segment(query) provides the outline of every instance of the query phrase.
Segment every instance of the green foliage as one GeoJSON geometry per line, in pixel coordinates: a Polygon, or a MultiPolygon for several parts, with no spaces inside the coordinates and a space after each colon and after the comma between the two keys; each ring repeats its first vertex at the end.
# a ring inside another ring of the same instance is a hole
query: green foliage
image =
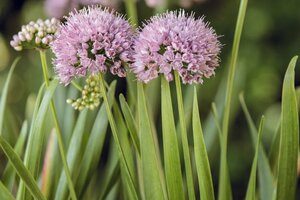
{"type": "Polygon", "coordinates": [[[228,76],[226,92],[225,105],[223,119],[222,129],[221,152],[221,158],[219,179],[219,189],[218,198],[219,200],[226,199],[231,199],[230,191],[228,191],[228,186],[230,182],[227,166],[227,149],[228,131],[230,112],[233,85],[236,68],[237,59],[239,50],[239,46],[241,38],[242,31],[247,8],[248,0],[242,0],[241,2],[236,25],[231,55],[230,66],[228,76]]]}
{"type": "Polygon", "coordinates": [[[245,200],[255,200],[256,198],[256,179],[257,165],[259,152],[261,137],[262,131],[263,133],[264,121],[264,116],[262,116],[259,127],[257,139],[256,143],[255,154],[252,164],[251,172],[249,181],[245,200]]]}
{"type": "MultiPolygon", "coordinates": [[[[259,148],[258,159],[258,171],[259,175],[258,177],[259,181],[260,193],[260,198],[266,200],[271,199],[273,195],[274,189],[274,180],[270,165],[264,149],[262,145],[261,144],[259,148]]],[[[258,132],[252,119],[249,112],[245,102],[243,94],[241,93],[239,97],[241,102],[242,108],[246,117],[249,128],[251,133],[252,143],[255,148],[257,142],[254,141],[258,141],[258,132]]]]}
{"type": "Polygon", "coordinates": [[[18,174],[24,183],[24,184],[30,192],[36,199],[41,200],[45,200],[45,198],[38,186],[37,183],[34,179],[30,172],[30,171],[27,170],[19,156],[15,153],[13,149],[5,140],[1,135],[0,138],[0,145],[2,149],[8,158],[18,174]]]}
{"type": "MultiPolygon", "coordinates": [[[[291,199],[295,197],[297,175],[296,171],[299,148],[299,108],[300,90],[295,91],[295,68],[297,56],[291,60],[284,79],[282,94],[282,111],[280,124],[276,131],[262,116],[258,131],[255,124],[257,114],[261,115],[262,109],[266,103],[261,95],[257,100],[253,94],[267,88],[266,84],[270,77],[251,68],[248,58],[238,56],[250,50],[254,63],[256,53],[249,45],[239,49],[242,31],[247,9],[248,0],[241,0],[237,19],[227,77],[218,72],[216,82],[212,79],[199,86],[182,85],[177,71],[174,72],[174,84],[161,77],[161,86],[157,80],[150,83],[150,87],[136,81],[134,75],[128,71],[126,79],[126,93],[123,93],[122,81],[112,80],[109,86],[106,82],[111,80],[111,75],[94,74],[99,80],[99,107],[92,110],[84,109],[78,113],[64,101],[68,98],[76,98],[82,88],[78,87],[84,80],[78,79],[74,90],[73,85],[58,88],[58,81],[49,75],[45,51],[40,52],[45,83],[41,86],[34,104],[33,116],[24,117],[22,112],[15,113],[15,108],[8,104],[10,100],[9,95],[14,95],[13,78],[20,79],[13,71],[19,59],[15,60],[5,79],[0,105],[0,146],[9,162],[1,159],[0,199],[16,199],[20,200],[43,199],[116,199],[143,199],[147,200],[174,199],[191,199],[214,200],[216,194],[220,200],[234,199],[238,196],[245,196],[247,200],[291,199]],[[242,185],[246,186],[248,170],[252,164],[251,170],[246,191],[235,188],[236,177],[243,181],[242,185]],[[246,91],[247,103],[241,93],[239,105],[236,94],[242,89],[246,91]],[[245,118],[234,118],[235,111],[240,117],[240,104],[245,118]],[[258,77],[254,85],[250,79],[253,72],[258,77]],[[248,156],[252,145],[255,150],[254,158],[248,156]],[[220,167],[219,179],[215,173],[216,167],[220,167]],[[248,138],[249,131],[252,143],[242,141],[248,138]],[[220,146],[216,145],[216,140],[219,135],[220,146]],[[206,106],[212,102],[212,111],[206,106]],[[249,90],[256,87],[255,92],[249,90]],[[214,188],[219,183],[219,188],[214,188]]],[[[137,13],[134,0],[125,0],[125,8],[133,28],[139,24],[138,15],[145,17],[145,13],[137,13]]],[[[247,21],[247,34],[251,41],[257,36],[251,36],[257,29],[262,36],[264,30],[255,27],[250,32],[252,18],[247,21]]],[[[161,12],[169,6],[176,6],[169,1],[153,12],[161,12]]],[[[247,17],[259,13],[251,6],[247,17]]],[[[41,71],[35,69],[35,73],[42,77],[41,71]]],[[[233,3],[227,3],[231,13],[233,3]]],[[[144,3],[138,3],[137,7],[144,8],[144,3]]],[[[267,52],[262,58],[268,61],[267,52]]],[[[259,24],[268,24],[263,19],[259,24]]],[[[231,37],[225,35],[224,40],[231,37]]],[[[30,55],[30,60],[35,61],[30,55]]],[[[263,61],[260,66],[265,66],[263,61]]]]}
{"type": "Polygon", "coordinates": [[[119,97],[120,102],[123,115],[129,132],[131,136],[132,141],[140,157],[140,142],[139,142],[137,126],[132,113],[129,106],[126,101],[124,96],[121,94],[119,97]]]}
{"type": "Polygon", "coordinates": [[[14,200],[14,197],[12,195],[2,182],[0,180],[0,199],[10,200],[14,200]]]}
{"type": "Polygon", "coordinates": [[[144,184],[145,195],[146,199],[153,200],[159,200],[167,198],[164,193],[164,181],[163,181],[160,173],[161,169],[158,161],[157,148],[155,145],[154,137],[153,134],[154,134],[151,128],[150,121],[147,109],[143,86],[142,83],[138,83],[138,108],[139,130],[141,150],[141,161],[142,169],[144,184]]]}
{"type": "Polygon", "coordinates": [[[289,199],[293,199],[295,195],[295,191],[297,180],[297,163],[299,147],[299,124],[297,104],[295,89],[294,82],[295,84],[295,69],[296,63],[298,56],[292,57],[292,59],[287,69],[284,80],[282,94],[282,109],[281,124],[279,158],[278,170],[277,191],[277,200],[289,199]]]}
{"type": "Polygon", "coordinates": [[[0,108],[0,134],[2,134],[4,118],[5,111],[7,98],[9,87],[10,82],[13,74],[13,72],[17,64],[20,59],[20,57],[18,58],[16,58],[13,63],[7,76],[7,78],[5,82],[1,97],[0,108]]]}
{"type": "Polygon", "coordinates": [[[164,155],[165,173],[169,199],[184,199],[183,188],[183,184],[181,168],[180,161],[176,131],[175,124],[173,116],[174,116],[172,105],[171,95],[170,88],[168,81],[163,77],[161,77],[161,86],[162,90],[161,103],[162,108],[161,112],[162,116],[162,123],[163,141],[164,155]]]}
{"type": "Polygon", "coordinates": [[[215,199],[211,173],[210,168],[208,157],[205,145],[199,112],[197,95],[196,88],[194,88],[193,114],[193,125],[194,145],[195,159],[196,163],[198,178],[199,185],[200,191],[200,195],[201,199],[213,200],[215,199]]]}

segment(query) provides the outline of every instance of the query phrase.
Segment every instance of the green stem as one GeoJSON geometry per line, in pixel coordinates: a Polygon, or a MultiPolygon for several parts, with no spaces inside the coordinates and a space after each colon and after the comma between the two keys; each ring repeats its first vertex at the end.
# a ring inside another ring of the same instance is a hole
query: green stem
{"type": "MultiPolygon", "coordinates": [[[[69,188],[71,197],[73,200],[77,200],[77,199],[73,184],[72,182],[70,170],[69,170],[67,162],[65,155],[64,145],[63,143],[61,130],[59,124],[56,109],[53,100],[51,100],[50,105],[56,129],[56,131],[55,131],[57,136],[60,153],[62,159],[63,165],[64,170],[66,175],[69,188]]],[[[42,65],[44,78],[46,85],[46,87],[49,87],[49,80],[48,69],[47,64],[45,51],[40,50],[40,56],[42,65]]]]}
{"type": "MultiPolygon", "coordinates": [[[[128,73],[126,77],[128,96],[128,102],[131,108],[132,108],[136,105],[137,97],[137,87],[136,80],[135,82],[132,80],[135,80],[135,77],[132,73],[128,73]]],[[[127,15],[131,24],[134,29],[138,26],[138,19],[136,7],[136,0],[125,0],[125,6],[127,15]]]]}
{"type": "Polygon", "coordinates": [[[218,198],[219,200],[223,199],[227,197],[226,193],[229,181],[229,176],[227,170],[227,149],[228,131],[230,112],[233,85],[234,77],[236,69],[236,65],[239,47],[241,35],[245,17],[248,0],[242,0],[240,4],[235,33],[232,50],[232,52],[228,77],[227,87],[224,112],[222,128],[222,136],[221,155],[219,186],[219,194],[218,198]]]}
{"type": "Polygon", "coordinates": [[[75,82],[76,81],[71,81],[71,83],[75,88],[81,92],[82,91],[82,87],[75,82]]]}
{"type": "Polygon", "coordinates": [[[130,173],[127,161],[126,161],[124,152],[121,145],[118,135],[115,121],[113,117],[113,115],[110,108],[108,100],[104,83],[105,82],[103,78],[101,73],[99,74],[100,82],[100,90],[101,90],[105,105],[107,114],[109,121],[113,137],[119,152],[120,156],[121,162],[125,168],[125,170],[127,178],[128,178],[130,191],[136,200],[139,199],[137,194],[132,176],[130,173]]]}
{"type": "Polygon", "coordinates": [[[126,12],[130,20],[130,22],[133,27],[137,27],[138,25],[138,19],[136,7],[135,3],[136,4],[135,0],[125,0],[125,2],[126,12]]]}
{"type": "Polygon", "coordinates": [[[177,97],[180,126],[182,141],[182,142],[184,157],[185,168],[186,172],[187,186],[188,191],[189,199],[195,199],[195,194],[193,180],[192,170],[190,157],[188,139],[186,125],[184,111],[183,100],[182,95],[181,84],[179,75],[177,71],[175,71],[175,80],[177,97]]]}

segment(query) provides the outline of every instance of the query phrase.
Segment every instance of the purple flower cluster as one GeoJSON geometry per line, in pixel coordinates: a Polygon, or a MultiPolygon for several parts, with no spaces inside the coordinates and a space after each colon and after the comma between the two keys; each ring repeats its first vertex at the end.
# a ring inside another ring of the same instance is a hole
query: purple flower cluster
{"type": "Polygon", "coordinates": [[[61,82],[67,85],[74,77],[83,77],[89,74],[104,73],[108,70],[113,74],[122,77],[126,76],[126,72],[124,67],[124,63],[131,63],[133,59],[131,55],[132,51],[134,31],[128,22],[121,16],[115,15],[107,10],[104,10],[99,7],[88,7],[90,8],[80,10],[70,14],[66,19],[65,25],[61,25],[60,30],[55,40],[51,45],[51,47],[55,55],[54,63],[56,71],[61,82]]]}
{"type": "Polygon", "coordinates": [[[170,12],[157,16],[151,18],[141,31],[138,38],[135,40],[134,49],[134,62],[131,68],[139,80],[146,83],[155,78],[160,74],[163,74],[168,81],[173,80],[173,72],[178,71],[183,83],[187,84],[198,83],[203,83],[203,77],[208,78],[214,74],[214,70],[219,64],[219,55],[221,47],[218,37],[212,28],[208,27],[208,24],[203,21],[203,18],[195,19],[194,16],[187,16],[183,10],[178,12],[170,12]]]}

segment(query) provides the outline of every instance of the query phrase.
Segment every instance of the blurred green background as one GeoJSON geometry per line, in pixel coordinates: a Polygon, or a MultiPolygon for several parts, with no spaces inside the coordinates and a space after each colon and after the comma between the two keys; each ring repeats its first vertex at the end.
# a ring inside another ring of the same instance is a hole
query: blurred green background
{"type": "MultiPolygon", "coordinates": [[[[284,73],[291,58],[295,55],[300,55],[300,0],[250,0],[246,17],[240,48],[235,85],[234,104],[229,139],[228,156],[234,199],[242,199],[245,193],[253,156],[253,150],[249,130],[238,100],[238,94],[244,90],[246,102],[253,117],[257,123],[263,113],[266,117],[265,130],[263,136],[263,142],[268,150],[278,123],[280,110],[281,90],[284,73]]],[[[0,0],[0,89],[2,90],[6,76],[13,59],[18,56],[22,58],[15,71],[9,93],[7,118],[13,118],[15,123],[13,127],[18,131],[23,120],[31,115],[35,95],[42,81],[42,70],[40,65],[38,52],[26,50],[21,52],[14,51],[9,44],[13,34],[17,33],[22,25],[38,18],[46,18],[44,0],[0,0]]],[[[155,13],[179,8],[184,5],[186,10],[194,12],[196,16],[206,15],[205,19],[215,28],[217,34],[221,35],[220,40],[224,46],[221,55],[221,66],[217,69],[215,77],[205,81],[199,88],[200,107],[202,119],[206,119],[210,111],[211,103],[214,99],[218,89],[224,82],[227,72],[239,2],[238,0],[210,0],[186,1],[191,3],[190,7],[175,0],[170,1],[168,5],[151,8],[142,0],[137,0],[137,5],[140,22],[144,19],[148,19],[155,13]]],[[[210,154],[215,185],[217,185],[219,160],[218,145],[210,154]]],[[[300,86],[300,69],[299,64],[296,68],[296,85],[300,86]]],[[[121,13],[125,13],[124,4],[122,0],[115,8],[121,13]]],[[[12,136],[9,141],[13,143],[16,136],[12,136]]],[[[0,158],[1,163],[4,156],[1,151],[0,158]]],[[[206,134],[206,139],[210,141],[210,136],[206,134]]],[[[298,182],[298,197],[300,186],[298,182]]],[[[124,87],[119,90],[124,91],[124,87]]]]}

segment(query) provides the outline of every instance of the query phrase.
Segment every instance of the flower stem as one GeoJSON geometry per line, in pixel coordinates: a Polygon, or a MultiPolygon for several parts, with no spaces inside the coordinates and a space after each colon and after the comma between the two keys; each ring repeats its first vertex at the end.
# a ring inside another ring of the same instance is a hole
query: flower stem
{"type": "Polygon", "coordinates": [[[175,73],[175,80],[177,97],[178,107],[180,126],[182,142],[184,157],[185,168],[186,172],[187,186],[188,191],[189,199],[195,199],[195,194],[193,180],[192,170],[190,157],[188,139],[185,119],[183,101],[182,95],[181,84],[179,74],[176,70],[175,73]]]}
{"type": "Polygon", "coordinates": [[[71,81],[71,83],[77,90],[82,91],[82,87],[75,82],[76,81],[71,81]]]}
{"type": "Polygon", "coordinates": [[[220,169],[219,178],[219,189],[218,198],[219,200],[224,199],[228,199],[228,192],[228,188],[230,181],[228,172],[227,159],[227,150],[228,130],[230,114],[230,110],[232,94],[233,84],[235,73],[237,58],[238,54],[241,35],[245,17],[247,6],[248,0],[241,0],[240,6],[235,31],[231,57],[228,78],[226,94],[224,111],[222,129],[221,153],[220,169]]]}
{"type": "Polygon", "coordinates": [[[126,12],[129,18],[130,18],[130,22],[133,27],[139,26],[138,25],[138,20],[135,0],[125,0],[125,2],[126,12]]]}
{"type": "MultiPolygon", "coordinates": [[[[126,77],[126,80],[128,88],[127,87],[128,95],[128,101],[131,108],[136,105],[137,97],[137,84],[133,81],[135,78],[133,74],[132,73],[128,73],[126,77]]],[[[136,5],[136,0],[125,0],[125,6],[127,15],[132,26],[132,27],[136,28],[138,25],[138,19],[136,5]]]]}
{"type": "Polygon", "coordinates": [[[128,164],[125,157],[124,152],[121,145],[118,135],[115,121],[113,117],[113,115],[110,108],[106,92],[104,80],[101,73],[99,74],[100,82],[100,89],[102,93],[102,97],[103,97],[106,109],[107,114],[109,121],[113,137],[119,152],[121,162],[125,168],[125,170],[129,186],[130,191],[136,200],[139,199],[138,197],[132,176],[130,173],[129,169],[128,164]]]}
{"type": "MultiPolygon", "coordinates": [[[[71,198],[74,200],[77,200],[76,194],[74,188],[71,177],[70,171],[68,167],[67,161],[65,155],[64,145],[63,143],[61,129],[60,130],[58,119],[56,109],[53,100],[51,100],[50,105],[56,129],[57,136],[59,147],[61,158],[62,158],[63,166],[67,179],[68,184],[70,191],[71,198]]],[[[48,69],[47,64],[45,51],[40,50],[40,57],[42,65],[44,78],[46,85],[46,87],[49,87],[49,80],[48,69]]]]}

